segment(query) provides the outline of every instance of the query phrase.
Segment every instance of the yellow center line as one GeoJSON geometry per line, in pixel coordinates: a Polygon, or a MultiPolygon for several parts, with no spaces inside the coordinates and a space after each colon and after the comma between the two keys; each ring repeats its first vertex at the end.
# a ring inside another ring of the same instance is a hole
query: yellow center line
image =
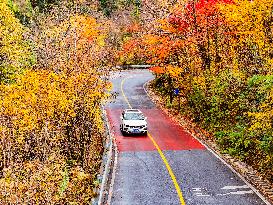
{"type": "Polygon", "coordinates": [[[125,100],[128,105],[129,108],[132,109],[132,107],[128,100],[128,99],[125,94],[123,89],[123,85],[126,79],[127,78],[124,78],[121,83],[121,91],[123,96],[125,100]]]}
{"type": "MultiPolygon", "coordinates": [[[[168,161],[162,151],[159,146],[149,132],[148,131],[148,136],[157,150],[168,171],[174,185],[178,195],[181,205],[186,205],[181,189],[173,172],[170,165],[169,165],[168,161]]],[[[130,109],[132,109],[132,107],[128,100],[128,99],[125,94],[123,89],[123,85],[126,79],[127,78],[124,78],[121,83],[121,90],[122,94],[130,109]]]]}

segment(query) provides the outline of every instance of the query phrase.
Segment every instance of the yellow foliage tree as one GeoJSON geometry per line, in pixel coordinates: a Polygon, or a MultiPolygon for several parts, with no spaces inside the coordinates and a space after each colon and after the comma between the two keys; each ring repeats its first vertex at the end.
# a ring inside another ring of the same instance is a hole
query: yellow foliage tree
{"type": "Polygon", "coordinates": [[[226,26],[227,26],[225,30],[231,32],[226,32],[226,36],[228,37],[230,41],[229,48],[231,56],[233,56],[233,66],[242,69],[242,67],[246,69],[250,74],[250,75],[256,72],[265,72],[272,71],[272,60],[273,54],[271,49],[273,45],[272,24],[272,18],[273,0],[254,0],[250,1],[246,0],[236,0],[231,4],[219,4],[219,8],[221,13],[225,16],[226,26]]]}
{"type": "Polygon", "coordinates": [[[75,15],[61,22],[50,21],[51,26],[43,29],[39,35],[33,37],[36,43],[36,50],[39,64],[33,69],[28,69],[16,76],[14,84],[0,84],[0,135],[2,140],[0,146],[0,174],[1,190],[9,190],[0,193],[0,201],[7,203],[78,203],[87,204],[95,194],[93,189],[96,185],[96,180],[101,160],[103,133],[104,129],[102,119],[101,106],[107,98],[111,85],[107,79],[108,70],[102,67],[107,63],[101,61],[107,51],[104,47],[108,29],[106,25],[100,24],[92,17],[80,15],[75,15]],[[36,172],[32,177],[31,172],[36,172]]]}
{"type": "Polygon", "coordinates": [[[16,19],[13,13],[8,6],[6,0],[0,0],[0,81],[9,81],[17,74],[25,68],[30,65],[33,57],[31,52],[30,47],[26,40],[24,38],[24,34],[26,33],[26,29],[21,25],[18,19],[16,19]]]}

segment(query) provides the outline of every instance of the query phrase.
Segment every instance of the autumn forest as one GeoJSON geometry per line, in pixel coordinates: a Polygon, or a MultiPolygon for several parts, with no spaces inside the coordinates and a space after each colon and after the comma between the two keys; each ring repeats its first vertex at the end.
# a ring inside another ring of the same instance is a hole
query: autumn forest
{"type": "Polygon", "coordinates": [[[87,204],[95,197],[100,183],[97,178],[101,164],[105,134],[105,128],[102,116],[103,106],[107,100],[113,98],[109,74],[117,65],[148,64],[155,77],[151,84],[155,92],[164,97],[166,108],[174,108],[206,130],[224,153],[227,153],[251,166],[264,178],[273,183],[273,50],[273,0],[155,0],[151,1],[143,0],[73,0],[69,1],[55,0],[0,0],[0,174],[0,200],[8,204],[68,203],[87,204]],[[182,99],[180,106],[173,90],[177,88],[182,99]]]}

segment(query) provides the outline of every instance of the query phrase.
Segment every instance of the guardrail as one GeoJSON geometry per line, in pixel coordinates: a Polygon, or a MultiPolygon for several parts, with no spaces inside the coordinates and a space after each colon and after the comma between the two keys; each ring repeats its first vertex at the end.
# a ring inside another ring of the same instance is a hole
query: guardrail
{"type": "Polygon", "coordinates": [[[121,66],[117,66],[114,68],[121,69],[147,69],[153,66],[151,65],[119,65],[121,66]]]}

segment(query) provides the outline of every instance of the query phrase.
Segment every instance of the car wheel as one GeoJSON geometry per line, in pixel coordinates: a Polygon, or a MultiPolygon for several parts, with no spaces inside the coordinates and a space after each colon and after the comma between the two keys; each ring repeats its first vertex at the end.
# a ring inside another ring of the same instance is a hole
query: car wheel
{"type": "Polygon", "coordinates": [[[123,130],[123,125],[121,125],[120,128],[122,135],[125,135],[125,132],[123,130]]]}

